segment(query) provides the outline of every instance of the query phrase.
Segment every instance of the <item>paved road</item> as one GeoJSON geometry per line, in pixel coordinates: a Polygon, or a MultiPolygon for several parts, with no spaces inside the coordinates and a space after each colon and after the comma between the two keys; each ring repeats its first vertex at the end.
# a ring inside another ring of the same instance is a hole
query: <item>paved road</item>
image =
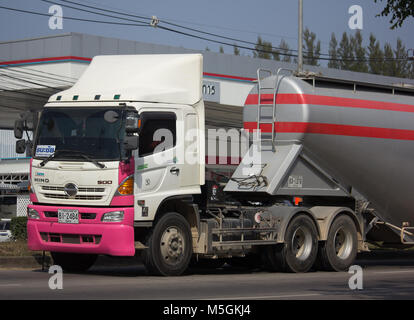
{"type": "Polygon", "coordinates": [[[233,299],[392,299],[414,299],[414,252],[401,252],[389,254],[373,254],[361,256],[356,263],[363,267],[363,290],[350,290],[347,282],[352,274],[331,272],[312,272],[305,274],[270,273],[258,270],[250,271],[244,269],[227,267],[215,270],[200,270],[185,276],[168,278],[147,276],[143,265],[125,266],[125,260],[121,266],[95,266],[86,274],[63,274],[63,290],[52,290],[47,286],[51,275],[40,270],[10,270],[0,269],[0,300],[9,299],[166,299],[216,299],[220,300],[233,299]]]}

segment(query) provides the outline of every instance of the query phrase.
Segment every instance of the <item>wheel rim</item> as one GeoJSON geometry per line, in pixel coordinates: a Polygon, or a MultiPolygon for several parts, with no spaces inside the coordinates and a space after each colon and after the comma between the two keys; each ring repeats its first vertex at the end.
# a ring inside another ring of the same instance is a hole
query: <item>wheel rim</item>
{"type": "Polygon", "coordinates": [[[306,228],[302,227],[298,227],[295,231],[292,238],[292,251],[296,258],[302,261],[306,260],[310,255],[313,247],[312,236],[311,231],[306,228]]]}
{"type": "Polygon", "coordinates": [[[172,266],[179,264],[183,260],[184,256],[185,245],[184,236],[182,232],[179,228],[175,227],[168,227],[164,232],[161,238],[160,247],[162,257],[164,262],[169,265],[172,266]]]}
{"type": "Polygon", "coordinates": [[[342,259],[343,260],[347,259],[350,255],[352,251],[353,245],[353,240],[350,232],[349,232],[342,227],[337,230],[335,234],[334,241],[335,252],[338,258],[342,259]]]}

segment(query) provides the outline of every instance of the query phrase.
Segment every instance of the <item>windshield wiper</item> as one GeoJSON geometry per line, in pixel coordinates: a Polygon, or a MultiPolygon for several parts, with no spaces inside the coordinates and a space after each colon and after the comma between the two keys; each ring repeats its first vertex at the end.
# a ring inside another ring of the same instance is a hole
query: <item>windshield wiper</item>
{"type": "Polygon", "coordinates": [[[88,161],[91,162],[98,167],[102,169],[105,168],[105,165],[93,159],[92,159],[87,155],[82,152],[73,150],[56,150],[53,155],[49,156],[48,158],[42,161],[39,165],[43,167],[46,163],[55,158],[58,154],[65,153],[70,153],[78,155],[82,157],[88,161]]]}

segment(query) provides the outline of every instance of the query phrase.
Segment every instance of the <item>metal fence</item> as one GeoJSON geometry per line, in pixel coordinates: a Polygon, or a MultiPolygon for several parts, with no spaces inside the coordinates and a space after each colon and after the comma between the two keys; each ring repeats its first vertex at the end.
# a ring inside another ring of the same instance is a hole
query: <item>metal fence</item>
{"type": "MultiPolygon", "coordinates": [[[[14,136],[13,130],[6,130],[2,129],[1,131],[0,129],[0,159],[19,158],[23,158],[27,156],[24,154],[17,154],[15,151],[15,144],[17,139],[14,136]]],[[[29,133],[29,137],[31,138],[33,134],[29,133]]],[[[24,134],[25,139],[26,138],[26,134],[24,134]]]]}

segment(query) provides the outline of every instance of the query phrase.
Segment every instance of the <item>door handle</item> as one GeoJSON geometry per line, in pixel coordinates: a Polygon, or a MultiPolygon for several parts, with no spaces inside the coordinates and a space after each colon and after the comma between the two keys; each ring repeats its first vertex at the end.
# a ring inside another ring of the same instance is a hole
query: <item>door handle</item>
{"type": "Polygon", "coordinates": [[[170,173],[174,175],[178,175],[177,176],[179,175],[179,170],[180,172],[179,168],[174,167],[170,169],[170,173]]]}

